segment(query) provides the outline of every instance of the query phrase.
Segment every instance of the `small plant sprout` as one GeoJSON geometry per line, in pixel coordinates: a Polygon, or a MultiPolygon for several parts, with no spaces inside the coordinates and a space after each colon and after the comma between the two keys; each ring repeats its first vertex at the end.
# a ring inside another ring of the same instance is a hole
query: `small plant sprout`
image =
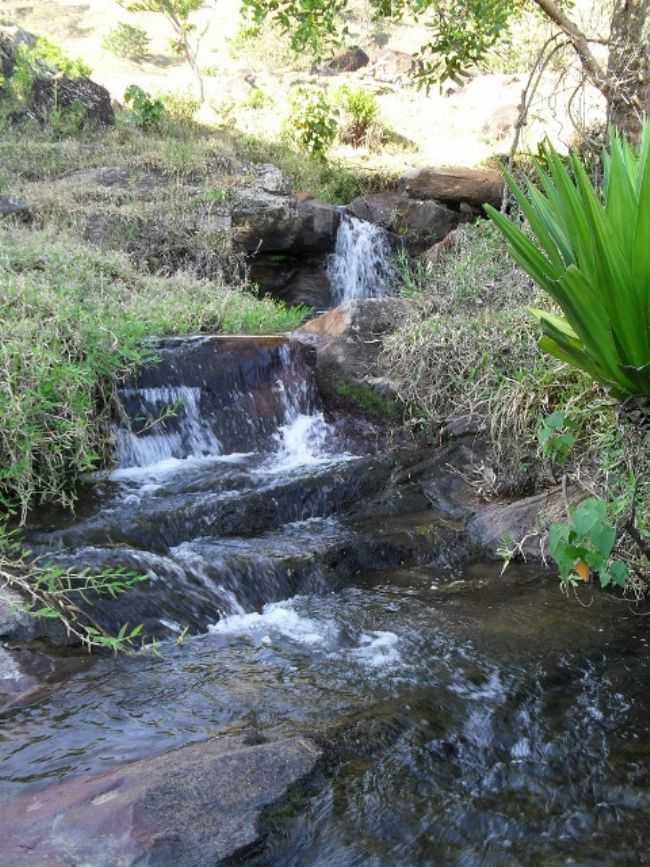
{"type": "Polygon", "coordinates": [[[562,465],[566,462],[576,442],[576,436],[571,430],[571,426],[564,414],[560,411],[556,411],[541,419],[537,429],[537,440],[543,455],[555,464],[562,465]]]}

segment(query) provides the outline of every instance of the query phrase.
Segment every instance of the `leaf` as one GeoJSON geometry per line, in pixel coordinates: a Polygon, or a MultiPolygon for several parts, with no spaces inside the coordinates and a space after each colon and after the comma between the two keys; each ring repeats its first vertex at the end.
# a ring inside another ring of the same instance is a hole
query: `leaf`
{"type": "Polygon", "coordinates": [[[617,586],[624,587],[630,576],[629,567],[624,561],[616,560],[610,564],[609,571],[612,580],[617,586]]]}
{"type": "Polygon", "coordinates": [[[593,497],[583,500],[573,511],[571,517],[573,526],[577,534],[581,536],[586,536],[595,526],[599,522],[607,522],[607,507],[603,500],[593,497]]]}

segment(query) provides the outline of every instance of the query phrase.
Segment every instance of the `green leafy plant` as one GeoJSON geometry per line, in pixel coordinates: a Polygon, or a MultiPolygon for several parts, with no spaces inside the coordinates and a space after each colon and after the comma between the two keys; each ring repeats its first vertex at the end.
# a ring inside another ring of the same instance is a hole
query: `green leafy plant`
{"type": "Polygon", "coordinates": [[[285,135],[298,149],[306,152],[317,159],[323,161],[336,136],[338,126],[337,113],[324,92],[320,90],[308,90],[304,88],[296,88],[289,94],[289,114],[284,126],[285,135]]]}
{"type": "Polygon", "coordinates": [[[598,575],[601,586],[606,587],[612,584],[624,587],[629,577],[629,568],[625,562],[612,558],[616,535],[616,529],[610,521],[606,503],[599,498],[591,497],[583,501],[570,512],[569,522],[553,524],[549,531],[549,550],[559,569],[561,580],[567,586],[574,585],[581,581],[588,581],[592,573],[598,575]]]}
{"type": "Polygon", "coordinates": [[[137,85],[131,84],[126,89],[124,95],[124,101],[130,109],[134,123],[141,129],[146,130],[158,128],[165,117],[166,111],[163,99],[153,97],[137,85]]]}
{"type": "Polygon", "coordinates": [[[604,179],[602,193],[595,190],[580,159],[572,153],[567,164],[549,145],[547,152],[548,171],[537,168],[540,189],[529,182],[525,193],[506,171],[506,180],[523,214],[527,218],[534,240],[492,207],[485,208],[508,240],[510,252],[523,269],[558,303],[565,317],[541,310],[532,310],[542,327],[541,349],[582,370],[609,388],[616,397],[650,396],[650,182],[650,124],[645,123],[638,150],[613,131],[610,136],[609,150],[603,156],[604,179]]]}
{"type": "Polygon", "coordinates": [[[379,107],[375,95],[369,91],[360,88],[354,89],[344,84],[335,94],[335,104],[340,107],[342,118],[339,133],[339,137],[343,142],[357,146],[361,145],[365,141],[372,126],[377,123],[379,115],[379,107]]]}
{"type": "Polygon", "coordinates": [[[106,34],[102,41],[103,48],[118,57],[135,61],[143,61],[149,53],[149,38],[144,28],[120,22],[106,34]]]}
{"type": "Polygon", "coordinates": [[[543,455],[550,459],[552,463],[564,464],[576,442],[576,438],[565,415],[560,411],[556,411],[541,419],[537,429],[537,440],[543,455]]]}
{"type": "Polygon", "coordinates": [[[64,76],[73,79],[90,76],[92,70],[81,58],[71,58],[56,45],[43,37],[38,37],[32,45],[19,44],[16,49],[14,67],[10,81],[11,91],[18,100],[26,100],[30,96],[34,80],[37,76],[54,77],[64,76]]]}
{"type": "Polygon", "coordinates": [[[100,596],[115,598],[147,579],[145,575],[138,574],[120,567],[109,567],[97,572],[67,568],[40,556],[35,556],[23,544],[17,531],[8,531],[5,525],[0,524],[0,586],[16,591],[24,601],[21,608],[35,618],[60,621],[67,633],[88,649],[107,648],[115,652],[133,648],[142,631],[142,624],[131,628],[125,623],[115,635],[111,635],[95,623],[92,616],[93,600],[100,596]]]}

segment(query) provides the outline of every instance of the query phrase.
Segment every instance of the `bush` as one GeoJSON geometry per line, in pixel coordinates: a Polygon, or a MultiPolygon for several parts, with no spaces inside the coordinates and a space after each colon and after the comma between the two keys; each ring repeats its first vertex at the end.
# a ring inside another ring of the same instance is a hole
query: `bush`
{"type": "Polygon", "coordinates": [[[611,134],[609,150],[604,154],[604,181],[602,191],[596,191],[580,159],[572,152],[567,164],[550,146],[547,151],[548,172],[538,167],[539,188],[528,182],[526,195],[508,174],[507,182],[529,224],[534,241],[496,209],[487,206],[488,213],[506,237],[512,256],[563,310],[564,317],[540,310],[533,310],[542,327],[541,349],[588,373],[595,381],[604,384],[616,397],[650,397],[650,256],[648,242],[650,235],[650,123],[644,124],[640,146],[637,151],[616,133],[611,134]]]}
{"type": "Polygon", "coordinates": [[[336,111],[330,103],[326,94],[320,90],[308,90],[304,88],[297,88],[289,94],[289,114],[285,122],[284,131],[286,138],[301,150],[321,161],[325,160],[327,152],[334,141],[338,127],[336,111]]]}
{"type": "Polygon", "coordinates": [[[150,130],[159,127],[166,114],[165,106],[162,99],[152,97],[145,91],[134,83],[126,88],[124,95],[125,104],[130,108],[133,121],[135,125],[144,130],[150,130]]]}
{"type": "Polygon", "coordinates": [[[143,61],[149,53],[149,38],[144,29],[139,27],[124,23],[120,23],[102,39],[102,47],[118,57],[135,61],[143,61]]]}
{"type": "Polygon", "coordinates": [[[254,110],[260,110],[273,105],[273,99],[260,88],[253,87],[247,97],[241,103],[242,107],[254,110]]]}
{"type": "Polygon", "coordinates": [[[13,95],[20,100],[27,100],[31,93],[34,78],[38,76],[65,76],[72,79],[91,76],[92,69],[80,58],[70,58],[56,45],[43,37],[38,37],[32,46],[21,44],[16,47],[15,64],[10,83],[13,95]]]}
{"type": "Polygon", "coordinates": [[[379,113],[379,107],[375,95],[367,90],[359,89],[352,89],[347,86],[342,86],[335,95],[335,101],[342,113],[339,132],[339,138],[344,143],[358,146],[366,142],[368,136],[373,126],[377,124],[379,113]]]}
{"type": "Polygon", "coordinates": [[[168,117],[177,123],[189,125],[193,122],[196,114],[200,107],[199,101],[186,94],[174,93],[162,94],[161,98],[164,108],[168,117]]]}

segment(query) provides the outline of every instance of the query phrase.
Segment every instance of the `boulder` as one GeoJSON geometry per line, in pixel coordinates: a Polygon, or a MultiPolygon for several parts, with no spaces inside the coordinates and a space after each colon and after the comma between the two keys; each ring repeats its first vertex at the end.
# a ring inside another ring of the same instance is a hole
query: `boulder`
{"type": "Polygon", "coordinates": [[[9,217],[25,222],[30,222],[32,217],[29,206],[22,200],[7,196],[0,196],[0,220],[9,217]]]}
{"type": "Polygon", "coordinates": [[[399,192],[385,192],[358,197],[348,205],[348,211],[360,219],[377,224],[396,235],[401,236],[409,246],[420,249],[425,248],[444,238],[459,223],[459,214],[436,202],[419,200],[399,192]]]}
{"type": "Polygon", "coordinates": [[[231,210],[231,215],[235,245],[248,252],[306,254],[331,252],[334,248],[340,217],[339,210],[334,206],[311,199],[299,202],[295,197],[268,191],[260,186],[236,189],[231,210]]]}
{"type": "Polygon", "coordinates": [[[462,167],[438,168],[428,167],[411,170],[400,179],[399,188],[407,197],[417,200],[433,200],[449,204],[458,205],[462,202],[477,207],[487,203],[499,208],[503,193],[503,181],[499,172],[491,169],[470,169],[462,167]]]}
{"type": "Polygon", "coordinates": [[[514,544],[520,545],[522,554],[526,557],[540,559],[547,555],[547,532],[551,524],[566,520],[567,505],[572,507],[584,499],[585,493],[579,488],[570,488],[565,494],[559,487],[529,497],[509,502],[494,502],[480,505],[467,525],[467,531],[472,540],[484,550],[496,555],[498,549],[505,539],[512,539],[514,544]]]}
{"type": "Polygon", "coordinates": [[[382,336],[394,330],[408,311],[408,303],[402,299],[392,297],[351,301],[331,310],[306,324],[294,336],[316,346],[316,377],[321,394],[328,409],[332,411],[344,410],[377,421],[387,422],[399,420],[401,407],[395,396],[394,390],[389,380],[376,374],[376,361],[382,346],[382,336]]]}
{"type": "Polygon", "coordinates": [[[98,775],[72,778],[3,805],[0,827],[3,840],[3,863],[17,867],[57,867],[64,864],[82,864],[86,867],[133,867],[146,864],[161,867],[201,867],[215,865],[246,850],[260,838],[258,822],[261,811],[284,796],[288,787],[310,773],[322,753],[312,742],[300,737],[249,746],[234,737],[207,740],[151,758],[122,765],[98,775]]]}
{"type": "Polygon", "coordinates": [[[352,46],[336,55],[327,65],[328,69],[337,72],[354,72],[369,64],[369,57],[359,46],[352,46]]]}
{"type": "Polygon", "coordinates": [[[101,85],[86,77],[74,78],[64,76],[55,78],[47,77],[36,78],[33,83],[30,100],[32,109],[39,118],[45,119],[54,107],[66,110],[80,105],[84,111],[83,122],[99,126],[109,126],[115,124],[115,116],[109,91],[101,85]]]}

